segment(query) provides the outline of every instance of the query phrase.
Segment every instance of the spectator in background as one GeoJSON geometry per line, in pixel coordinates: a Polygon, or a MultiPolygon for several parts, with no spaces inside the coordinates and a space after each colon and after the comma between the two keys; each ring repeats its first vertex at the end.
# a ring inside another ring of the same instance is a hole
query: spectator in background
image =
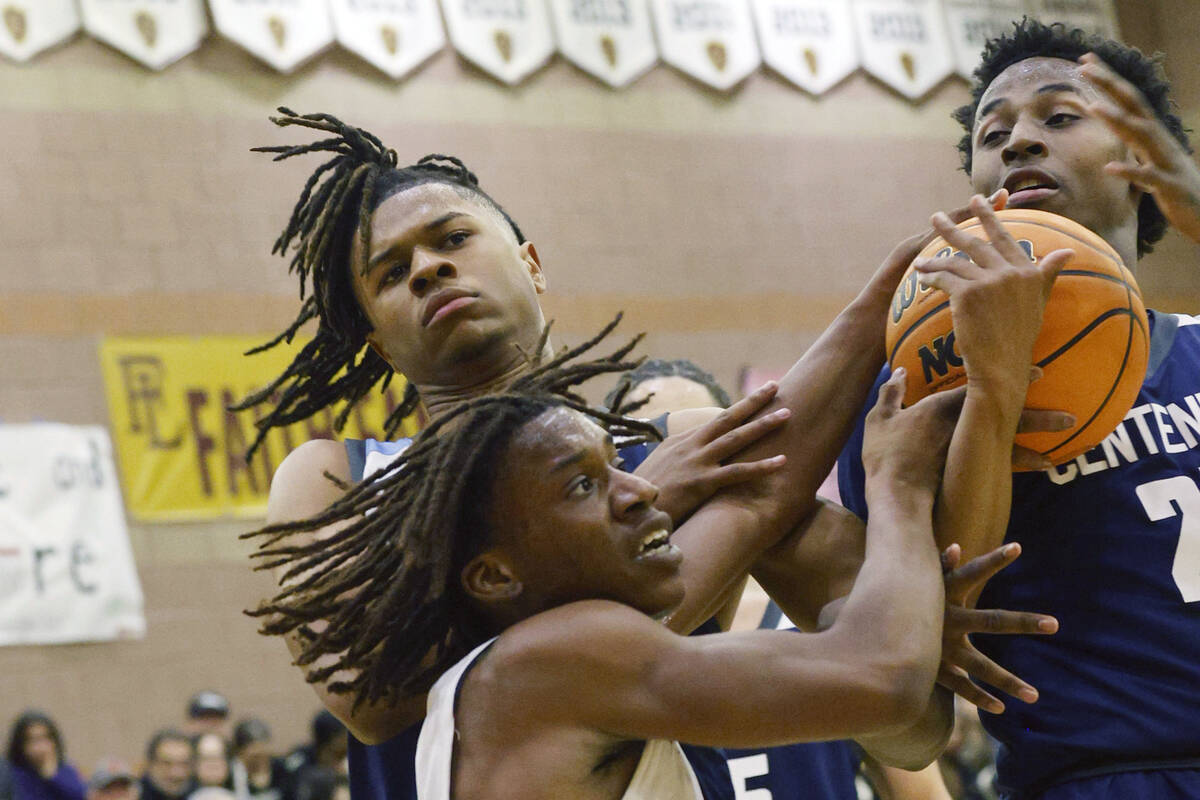
{"type": "Polygon", "coordinates": [[[339,776],[346,776],[347,732],[341,722],[327,710],[323,709],[314,716],[311,728],[312,742],[297,748],[287,757],[285,764],[291,777],[291,793],[293,800],[331,800],[336,791],[339,776]]]}
{"type": "Polygon", "coordinates": [[[219,787],[232,789],[231,777],[229,744],[221,734],[213,732],[199,734],[193,739],[195,784],[199,787],[219,787]]]}
{"type": "Polygon", "coordinates": [[[231,766],[233,791],[238,800],[291,800],[288,784],[288,777],[281,759],[275,756],[271,747],[271,730],[262,720],[250,718],[239,722],[234,728],[232,744],[233,756],[231,766]]]}
{"type": "Polygon", "coordinates": [[[347,776],[327,769],[314,769],[310,768],[299,785],[296,800],[350,800],[349,781],[347,776]]]}
{"type": "Polygon", "coordinates": [[[85,800],[86,787],[80,773],[65,761],[64,746],[57,726],[52,719],[43,713],[31,710],[19,715],[11,731],[8,749],[8,760],[12,768],[15,800],[85,800]]]}
{"type": "Polygon", "coordinates": [[[0,800],[14,800],[14,787],[11,767],[5,758],[0,758],[0,800]]]}
{"type": "Polygon", "coordinates": [[[229,701],[224,695],[212,690],[202,690],[194,694],[189,700],[184,732],[195,737],[205,733],[218,733],[227,740],[230,734],[229,727],[231,709],[229,701]]]}
{"type": "Polygon", "coordinates": [[[187,795],[193,788],[194,750],[191,737],[176,729],[164,729],[155,733],[149,741],[146,751],[147,767],[141,782],[141,800],[179,800],[187,795]]]}
{"type": "Polygon", "coordinates": [[[126,763],[117,759],[109,758],[101,761],[93,771],[87,786],[87,800],[139,800],[140,788],[137,778],[126,763]]]}

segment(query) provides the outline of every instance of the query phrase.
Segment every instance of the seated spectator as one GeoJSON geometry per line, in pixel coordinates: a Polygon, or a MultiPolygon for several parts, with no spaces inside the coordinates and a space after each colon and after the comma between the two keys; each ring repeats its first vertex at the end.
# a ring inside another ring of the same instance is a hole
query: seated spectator
{"type": "Polygon", "coordinates": [[[262,720],[252,718],[241,721],[234,728],[232,745],[233,757],[231,765],[233,788],[237,800],[289,800],[288,777],[281,759],[275,756],[271,747],[271,730],[262,720]]]}
{"type": "Polygon", "coordinates": [[[87,785],[87,800],[139,800],[140,787],[136,777],[126,763],[117,759],[109,758],[101,761],[93,771],[87,785]]]}
{"type": "Polygon", "coordinates": [[[8,760],[12,768],[15,800],[85,800],[86,787],[80,773],[65,761],[64,746],[57,726],[51,718],[41,712],[29,710],[20,715],[13,725],[8,746],[8,760]]]}
{"type": "Polygon", "coordinates": [[[301,773],[296,789],[296,800],[350,800],[349,783],[347,776],[326,767],[310,766],[301,773]]]}
{"type": "Polygon", "coordinates": [[[231,709],[229,701],[224,695],[212,690],[203,690],[194,694],[189,700],[184,728],[185,733],[195,736],[206,733],[217,733],[229,740],[229,726],[231,709]]]}
{"type": "Polygon", "coordinates": [[[294,749],[286,758],[284,763],[288,773],[295,777],[308,766],[324,766],[340,772],[345,772],[345,762],[347,751],[347,732],[341,722],[329,711],[323,709],[314,716],[311,726],[312,741],[294,749]]]}
{"type": "Polygon", "coordinates": [[[225,738],[219,733],[210,732],[198,735],[193,739],[194,759],[194,773],[195,783],[200,787],[213,786],[232,789],[229,746],[225,738]]]}
{"type": "Polygon", "coordinates": [[[14,788],[11,767],[6,759],[0,757],[0,800],[14,800],[14,788]]]}
{"type": "Polygon", "coordinates": [[[193,788],[194,751],[192,739],[177,729],[164,729],[155,733],[148,743],[146,751],[147,767],[141,782],[141,800],[179,800],[187,795],[193,788]]]}

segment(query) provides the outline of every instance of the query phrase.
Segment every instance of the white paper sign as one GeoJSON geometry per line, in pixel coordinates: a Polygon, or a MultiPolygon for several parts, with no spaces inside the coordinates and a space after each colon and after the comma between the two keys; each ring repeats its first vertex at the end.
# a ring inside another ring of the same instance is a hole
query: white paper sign
{"type": "Polygon", "coordinates": [[[1027,13],[1026,0],[943,0],[948,30],[955,56],[956,72],[969,81],[979,64],[983,48],[987,41],[1013,32],[1013,22],[1019,22],[1027,13]]]}
{"type": "Polygon", "coordinates": [[[38,424],[0,426],[0,645],[39,644],[138,638],[144,635],[143,597],[131,553],[109,436],[103,427],[38,424]]]}
{"type": "Polygon", "coordinates": [[[0,54],[20,62],[26,61],[36,54],[67,39],[80,28],[80,20],[74,0],[1,0],[0,5],[0,54]]]}
{"type": "Polygon", "coordinates": [[[327,0],[209,0],[214,23],[221,34],[279,71],[286,74],[333,42],[333,30],[327,0]]]}
{"type": "Polygon", "coordinates": [[[911,99],[920,98],[954,71],[954,61],[940,5],[934,0],[852,0],[863,66],[869,73],[911,99]]]}
{"type": "Polygon", "coordinates": [[[443,48],[446,40],[436,0],[330,0],[335,32],[339,43],[394,79],[401,78],[443,48]]]}
{"type": "Polygon", "coordinates": [[[154,70],[161,70],[196,49],[208,32],[207,17],[201,0],[80,0],[84,28],[92,36],[154,70]]]}
{"type": "Polygon", "coordinates": [[[650,0],[663,61],[700,81],[720,90],[731,89],[759,66],[760,59],[747,0],[650,0]]]}
{"type": "Polygon", "coordinates": [[[763,59],[772,68],[798,86],[814,94],[821,94],[852,73],[859,63],[853,20],[847,0],[751,0],[763,59]]]}
{"type": "Polygon", "coordinates": [[[658,59],[646,0],[549,0],[560,52],[575,65],[613,87],[624,86],[651,68],[658,59]]]}
{"type": "Polygon", "coordinates": [[[515,85],[545,64],[554,52],[554,44],[545,0],[441,0],[450,39],[455,49],[466,59],[506,84],[515,85]]]}
{"type": "Polygon", "coordinates": [[[1097,33],[1107,38],[1118,38],[1119,34],[1113,0],[1030,0],[1029,14],[1045,23],[1061,22],[1069,28],[1081,28],[1089,33],[1097,33]]]}

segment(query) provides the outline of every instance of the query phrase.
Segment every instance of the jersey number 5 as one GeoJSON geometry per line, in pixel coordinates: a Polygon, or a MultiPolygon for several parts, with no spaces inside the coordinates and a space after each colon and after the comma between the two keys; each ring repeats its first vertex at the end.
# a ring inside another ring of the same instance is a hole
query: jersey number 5
{"type": "Polygon", "coordinates": [[[751,789],[747,787],[748,779],[767,775],[770,771],[767,753],[759,753],[754,755],[731,758],[726,761],[730,774],[734,790],[735,800],[772,800],[773,796],[770,790],[765,788],[757,788],[751,789]]]}
{"type": "Polygon", "coordinates": [[[1195,480],[1185,476],[1177,476],[1144,484],[1137,487],[1136,492],[1150,520],[1155,522],[1168,519],[1178,515],[1180,519],[1180,535],[1173,562],[1172,575],[1185,603],[1200,601],[1200,489],[1195,480]]]}

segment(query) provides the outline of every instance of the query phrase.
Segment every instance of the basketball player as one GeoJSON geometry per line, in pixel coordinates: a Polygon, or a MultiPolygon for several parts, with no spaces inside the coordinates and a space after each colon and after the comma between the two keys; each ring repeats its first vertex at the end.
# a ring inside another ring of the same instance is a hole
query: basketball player
{"type": "MultiPolygon", "coordinates": [[[[1026,557],[986,587],[979,602],[1045,610],[1060,618],[1063,632],[1049,640],[981,639],[980,649],[1035,680],[1045,691],[1038,706],[1010,708],[1001,716],[983,715],[984,725],[1002,744],[998,767],[999,784],[1010,798],[1200,798],[1200,319],[1150,311],[1150,359],[1142,389],[1127,417],[1102,445],[1064,465],[1010,477],[1007,453],[1032,348],[1028,325],[1037,318],[1045,294],[1036,270],[977,200],[980,216],[995,245],[961,233],[939,214],[934,226],[969,257],[921,264],[925,281],[950,292],[952,309],[970,304],[972,293],[984,286],[1008,286],[1010,300],[955,326],[968,374],[968,399],[949,454],[942,504],[948,518],[977,520],[961,539],[968,555],[1008,539],[1020,539],[1026,557]],[[972,402],[973,385],[989,390],[991,403],[972,402]]],[[[975,191],[1010,190],[1009,206],[1050,210],[1085,225],[1103,237],[1131,268],[1165,233],[1168,224],[1200,243],[1200,177],[1181,124],[1171,110],[1167,85],[1156,62],[1123,45],[1028,21],[986,47],[970,103],[956,114],[967,132],[960,146],[975,191]]],[[[851,455],[842,459],[841,482],[849,506],[864,513],[861,476],[851,455]]],[[[978,688],[981,707],[992,701],[978,688]]]]}
{"type": "MultiPolygon", "coordinates": [[[[299,117],[286,111],[280,122],[317,128],[335,137],[309,146],[272,148],[285,157],[316,151],[334,152],[335,157],[313,176],[276,248],[285,253],[296,238],[300,241],[293,264],[304,282],[311,276],[315,289],[286,338],[308,319],[319,319],[317,334],[278,381],[247,404],[279,397],[259,432],[300,420],[341,398],[353,402],[397,367],[411,380],[434,419],[453,402],[493,391],[529,372],[523,353],[537,352],[543,321],[536,297],[546,285],[536,251],[502,209],[478,188],[475,178],[457,161],[434,157],[406,169],[371,135],[325,116],[299,117]]],[[[764,526],[764,536],[778,537],[814,506],[813,493],[849,425],[847,393],[866,391],[879,361],[882,321],[894,283],[924,237],[916,237],[890,257],[873,283],[804,358],[780,389],[782,403],[806,424],[806,453],[787,491],[775,493],[779,527],[764,526]]],[[[665,442],[641,468],[669,480],[687,463],[699,480],[680,481],[671,515],[681,519],[720,483],[755,477],[773,479],[783,465],[772,459],[720,467],[720,463],[772,425],[765,417],[747,431],[729,432],[743,417],[725,415],[665,442]]],[[[692,526],[677,544],[695,555],[684,569],[692,605],[672,616],[681,631],[693,629],[719,607],[727,588],[764,547],[764,540],[731,536],[729,530],[692,526]]],[[[272,486],[269,521],[280,522],[318,513],[343,494],[325,475],[351,482],[351,462],[341,444],[317,440],[298,449],[281,464],[272,486]]],[[[359,740],[405,747],[405,727],[422,719],[425,704],[419,696],[352,708],[343,696],[327,691],[317,669],[309,673],[328,708],[339,715],[359,740]]],[[[359,795],[404,796],[404,778],[387,772],[396,761],[351,743],[351,765],[359,795]]],[[[415,407],[419,397],[412,387],[391,419],[396,423],[415,407]]],[[[1029,631],[1032,615],[1005,618],[1013,631],[1029,631]]],[[[293,653],[301,653],[301,643],[292,639],[293,653]]]]}
{"type": "MultiPolygon", "coordinates": [[[[851,595],[827,632],[811,635],[772,631],[687,637],[670,632],[675,614],[687,601],[680,552],[671,542],[671,518],[654,507],[655,487],[619,469],[612,436],[551,391],[580,380],[559,362],[503,389],[448,410],[391,464],[316,518],[278,527],[276,533],[342,524],[335,543],[350,562],[325,562],[268,613],[286,613],[291,628],[328,616],[327,596],[345,598],[326,631],[308,642],[306,657],[327,656],[355,676],[344,685],[368,702],[396,691],[419,692],[436,679],[414,758],[418,796],[424,800],[472,797],[701,798],[701,786],[674,741],[749,746],[874,733],[909,726],[926,709],[939,661],[943,596],[941,568],[930,530],[933,500],[961,395],[938,395],[901,412],[903,372],[889,383],[867,425],[868,492],[881,510],[868,526],[867,556],[851,595]]],[[[680,528],[718,526],[755,540],[776,502],[770,494],[735,489],[710,500],[680,528]]],[[[618,434],[652,426],[592,412],[618,434]]],[[[801,470],[793,458],[780,473],[785,480],[801,470]]],[[[805,437],[791,434],[783,449],[793,452],[805,437]]],[[[286,545],[273,553],[300,556],[286,545]]]]}

